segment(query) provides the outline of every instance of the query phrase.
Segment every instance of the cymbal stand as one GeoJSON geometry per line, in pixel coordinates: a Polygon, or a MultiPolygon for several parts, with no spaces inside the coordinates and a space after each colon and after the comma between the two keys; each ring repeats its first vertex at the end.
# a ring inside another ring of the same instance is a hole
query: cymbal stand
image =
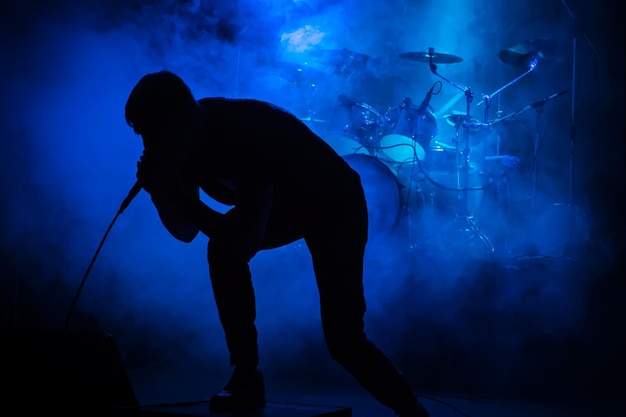
{"type": "Polygon", "coordinates": [[[306,112],[306,116],[313,124],[317,117],[317,107],[318,101],[316,96],[319,89],[319,85],[313,81],[307,79],[306,84],[306,90],[311,94],[308,94],[308,101],[305,97],[306,112]]]}
{"type": "Polygon", "coordinates": [[[490,103],[486,103],[491,100],[494,96],[498,94],[524,77],[532,72],[536,68],[538,60],[537,57],[537,53],[534,53],[530,60],[528,65],[529,69],[508,83],[498,89],[491,94],[487,95],[483,94],[483,100],[477,103],[477,107],[484,103],[488,104],[490,103]]]}
{"type": "MultiPolygon", "coordinates": [[[[499,169],[494,171],[488,170],[489,183],[493,186],[495,185],[495,200],[496,214],[492,220],[496,226],[498,232],[502,238],[504,252],[508,255],[511,253],[508,226],[511,204],[508,171],[499,169]]],[[[485,163],[491,158],[495,159],[499,164],[504,164],[501,159],[501,139],[500,132],[494,130],[496,138],[495,149],[495,155],[491,155],[492,150],[487,147],[487,139],[483,136],[482,153],[482,157],[481,162],[485,163]]],[[[483,101],[485,105],[484,116],[484,122],[479,126],[491,128],[493,125],[489,123],[489,110],[491,106],[493,95],[483,95],[483,101]]],[[[498,90],[493,94],[497,94],[505,88],[511,85],[521,77],[517,79],[498,90]]],[[[501,116],[502,112],[499,105],[496,113],[497,117],[501,116]]],[[[487,167],[483,164],[483,169],[487,167]]]]}
{"type": "MultiPolygon", "coordinates": [[[[538,62],[538,52],[533,52],[526,57],[527,61],[528,69],[517,77],[505,84],[490,94],[483,94],[483,99],[477,103],[477,106],[485,105],[484,116],[484,125],[491,126],[494,124],[489,122],[489,110],[491,106],[492,100],[495,96],[499,96],[500,93],[520,80],[535,70],[538,62]]],[[[508,185],[507,177],[502,178],[496,178],[496,198],[498,211],[501,215],[500,196],[502,192],[500,188],[502,179],[508,185]]],[[[496,152],[496,157],[500,156],[500,136],[498,132],[496,132],[497,147],[496,152]]],[[[504,190],[507,201],[506,200],[507,207],[511,205],[508,200],[509,193],[505,190],[504,190]]],[[[486,142],[483,145],[483,157],[486,157],[486,142]]],[[[499,110],[496,117],[501,117],[501,111],[499,110]]]]}
{"type": "MultiPolygon", "coordinates": [[[[489,239],[478,227],[474,219],[474,213],[470,213],[468,205],[469,181],[469,155],[470,151],[469,144],[469,128],[466,128],[463,132],[462,139],[462,157],[463,161],[460,169],[461,179],[460,183],[461,201],[464,221],[469,229],[463,229],[473,232],[481,241],[490,256],[496,250],[489,239]]],[[[434,53],[434,47],[428,47],[429,63],[429,67],[432,73],[456,88],[464,92],[466,100],[466,112],[465,125],[469,127],[470,123],[470,109],[473,98],[473,93],[470,87],[464,88],[455,83],[438,73],[436,64],[431,60],[434,53]]]]}
{"type": "MultiPolygon", "coordinates": [[[[483,99],[476,104],[479,106],[485,103],[484,119],[484,123],[489,126],[493,124],[489,122],[489,111],[491,104],[492,99],[497,95],[498,95],[504,90],[512,85],[535,70],[538,62],[538,56],[537,52],[533,52],[535,53],[529,54],[528,61],[528,70],[509,82],[499,88],[491,94],[483,94],[483,99]]],[[[498,151],[496,155],[499,155],[500,139],[499,134],[497,138],[498,142],[497,143],[498,151]]],[[[502,113],[500,108],[497,113],[497,117],[500,118],[502,113]]]]}
{"type": "Polygon", "coordinates": [[[537,173],[538,154],[540,146],[541,116],[543,112],[543,107],[547,102],[565,94],[569,91],[564,90],[557,93],[552,94],[544,98],[526,106],[510,114],[495,120],[490,123],[492,125],[511,118],[532,108],[536,110],[533,158],[532,173],[531,206],[534,210],[536,195],[537,173]]]}

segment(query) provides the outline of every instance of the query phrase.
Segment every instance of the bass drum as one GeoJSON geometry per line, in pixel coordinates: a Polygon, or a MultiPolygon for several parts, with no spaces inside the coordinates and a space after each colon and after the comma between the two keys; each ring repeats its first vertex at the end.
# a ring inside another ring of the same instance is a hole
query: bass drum
{"type": "Polygon", "coordinates": [[[423,161],[426,155],[426,151],[430,146],[430,142],[436,135],[438,131],[436,119],[433,113],[427,110],[420,114],[417,107],[413,105],[404,104],[388,111],[385,115],[386,124],[379,142],[379,150],[382,159],[394,163],[411,163],[417,160],[423,161]]]}
{"type": "Polygon", "coordinates": [[[369,237],[385,236],[391,233],[394,229],[399,219],[401,206],[400,187],[396,178],[390,169],[383,163],[375,157],[363,154],[343,155],[344,160],[360,175],[367,203],[369,224],[369,237]]]}

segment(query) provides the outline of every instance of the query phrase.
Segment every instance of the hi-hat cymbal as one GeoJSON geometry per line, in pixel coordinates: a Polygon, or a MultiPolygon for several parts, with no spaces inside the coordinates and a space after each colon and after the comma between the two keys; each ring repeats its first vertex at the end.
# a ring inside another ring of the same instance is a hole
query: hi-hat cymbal
{"type": "Polygon", "coordinates": [[[482,132],[484,128],[489,126],[488,124],[482,123],[477,119],[470,117],[469,122],[466,122],[466,114],[462,112],[453,111],[453,113],[443,116],[443,117],[447,124],[454,127],[457,131],[462,128],[469,134],[469,144],[472,146],[476,146],[482,141],[483,135],[478,135],[478,133],[482,132]]]}
{"type": "MultiPolygon", "coordinates": [[[[455,113],[450,114],[443,116],[443,117],[448,124],[456,128],[458,128],[462,126],[466,126],[466,115],[463,113],[455,113]]],[[[470,134],[476,133],[480,130],[479,126],[480,122],[477,118],[470,118],[469,124],[469,128],[470,134]]]]}
{"type": "Polygon", "coordinates": [[[406,52],[398,54],[400,58],[426,63],[442,64],[453,63],[457,63],[463,60],[461,57],[453,55],[436,52],[406,52]]]}
{"type": "Polygon", "coordinates": [[[534,59],[556,59],[561,57],[557,40],[546,38],[540,38],[536,39],[523,41],[515,45],[500,50],[499,57],[502,62],[517,67],[524,67],[529,66],[534,59]]]}

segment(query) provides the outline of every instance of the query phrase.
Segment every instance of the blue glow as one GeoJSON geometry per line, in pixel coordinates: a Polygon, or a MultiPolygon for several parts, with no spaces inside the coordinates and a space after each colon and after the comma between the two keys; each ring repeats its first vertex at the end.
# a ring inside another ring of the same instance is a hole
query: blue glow
{"type": "MultiPolygon", "coordinates": [[[[410,222],[399,226],[412,238],[410,245],[392,225],[414,173],[359,165],[373,215],[377,216],[365,262],[365,281],[370,335],[420,382],[419,359],[444,349],[459,360],[486,347],[494,354],[484,365],[497,381],[508,377],[499,367],[505,359],[539,338],[577,339],[583,330],[589,280],[576,273],[595,271],[613,263],[614,206],[619,194],[612,184],[622,181],[623,132],[613,122],[623,119],[623,81],[608,79],[592,48],[579,38],[575,107],[577,136],[573,182],[574,209],[569,212],[572,96],[571,18],[559,1],[476,2],[460,1],[377,1],[243,0],[228,2],[162,0],[147,2],[60,2],[56,8],[43,5],[27,10],[16,3],[9,6],[0,44],[0,79],[4,80],[0,130],[2,159],[4,292],[12,305],[17,297],[37,297],[49,290],[57,297],[40,320],[58,325],[98,244],[134,180],[141,142],[124,123],[123,106],[131,88],[143,74],[165,68],[182,75],[197,96],[251,97],[272,101],[300,117],[333,146],[354,146],[354,140],[340,133],[346,121],[335,106],[341,94],[361,105],[346,119],[376,136],[392,132],[386,122],[407,97],[418,107],[434,83],[442,81],[442,89],[429,100],[435,126],[432,130],[442,160],[434,178],[452,189],[459,179],[445,170],[456,163],[446,151],[460,137],[444,116],[465,113],[471,91],[470,114],[480,123],[523,110],[511,120],[472,135],[470,185],[486,188],[470,194],[478,226],[496,246],[498,259],[515,259],[515,266],[485,271],[473,262],[486,260],[486,249],[471,231],[458,231],[449,211],[458,195],[424,182],[410,197],[410,222]],[[476,103],[528,70],[500,61],[498,51],[542,36],[558,41],[556,49],[537,60],[532,72],[493,97],[489,109],[476,103]],[[402,52],[427,51],[430,46],[438,53],[462,57],[461,63],[437,63],[438,78],[425,63],[398,58],[402,52]],[[318,51],[348,52],[343,66],[321,58],[318,51]],[[569,93],[533,109],[527,106],[564,89],[569,93]],[[26,278],[33,292],[15,295],[14,283],[26,278]],[[565,258],[572,237],[579,265],[565,258]],[[601,252],[588,261],[582,248],[589,244],[601,252]],[[519,158],[519,168],[506,167],[501,156],[519,158]],[[534,146],[538,145],[536,178],[533,171],[534,146]]],[[[225,347],[214,307],[205,258],[206,240],[202,235],[189,245],[177,242],[163,229],[146,193],[141,193],[116,223],[92,271],[79,304],[83,315],[97,317],[98,325],[115,335],[131,366],[141,367],[157,360],[168,346],[182,344],[186,357],[224,370],[225,347]],[[152,338],[167,347],[153,346],[145,357],[131,355],[138,341],[152,338]]],[[[286,371],[310,348],[322,346],[317,294],[309,257],[300,241],[287,247],[261,253],[251,262],[257,294],[258,322],[264,367],[286,371]]],[[[315,376],[326,359],[317,359],[309,371],[315,376]]],[[[582,4],[576,4],[579,17],[591,12],[582,4]]],[[[602,55],[612,57],[613,49],[603,43],[602,55]]],[[[404,139],[391,133],[392,147],[404,139]]],[[[19,315],[9,313],[11,323],[21,323],[19,315]]]]}

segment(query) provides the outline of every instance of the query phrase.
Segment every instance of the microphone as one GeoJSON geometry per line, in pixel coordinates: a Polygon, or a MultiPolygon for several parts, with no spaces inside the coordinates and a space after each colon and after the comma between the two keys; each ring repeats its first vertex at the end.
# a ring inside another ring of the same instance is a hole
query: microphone
{"type": "Polygon", "coordinates": [[[139,193],[142,189],[143,188],[139,180],[137,180],[130,190],[127,196],[123,201],[118,211],[118,214],[120,214],[129,206],[131,202],[139,193]]]}
{"type": "Polygon", "coordinates": [[[421,103],[418,108],[418,114],[423,114],[428,106],[431,99],[433,93],[434,85],[429,89],[424,99],[421,103]]]}

